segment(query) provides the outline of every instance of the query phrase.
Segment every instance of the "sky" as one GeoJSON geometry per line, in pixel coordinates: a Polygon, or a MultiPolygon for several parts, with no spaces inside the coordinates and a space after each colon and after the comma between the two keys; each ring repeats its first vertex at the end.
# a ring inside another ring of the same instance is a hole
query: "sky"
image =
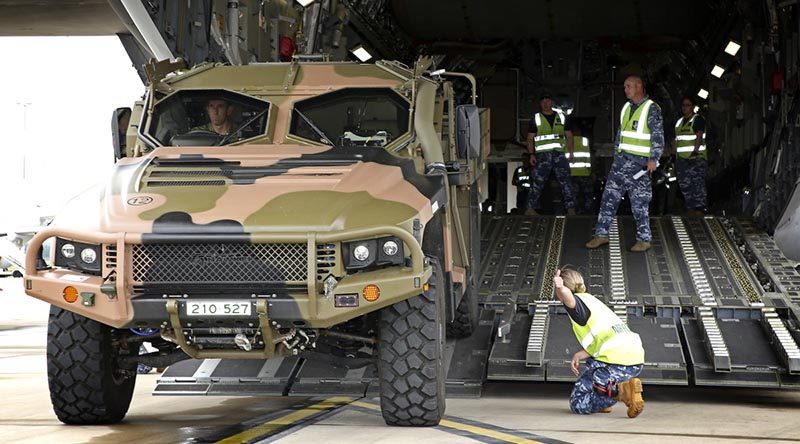
{"type": "Polygon", "coordinates": [[[143,95],[144,87],[118,38],[114,36],[102,37],[0,37],[0,135],[0,232],[19,226],[29,226],[38,222],[38,216],[56,215],[70,198],[103,181],[114,162],[111,141],[111,115],[117,107],[130,107],[143,95]]]}

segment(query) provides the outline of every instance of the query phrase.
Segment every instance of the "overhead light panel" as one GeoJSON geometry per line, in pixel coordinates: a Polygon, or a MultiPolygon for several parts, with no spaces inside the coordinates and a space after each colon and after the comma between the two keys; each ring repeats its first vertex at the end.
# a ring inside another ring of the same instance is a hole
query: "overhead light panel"
{"type": "Polygon", "coordinates": [[[711,71],[711,74],[716,77],[720,79],[723,74],[725,70],[725,69],[721,67],[718,65],[714,65],[714,66],[711,71]]]}
{"type": "Polygon", "coordinates": [[[306,7],[313,3],[314,3],[315,0],[296,0],[301,6],[306,7]]]}
{"type": "Polygon", "coordinates": [[[724,51],[732,56],[736,56],[736,55],[741,47],[742,46],[733,41],[729,41],[724,51]]]}
{"type": "Polygon", "coordinates": [[[363,45],[359,45],[349,51],[357,58],[363,63],[371,59],[372,57],[371,53],[364,48],[363,45]]]}
{"type": "Polygon", "coordinates": [[[710,93],[706,90],[701,88],[698,92],[697,95],[703,99],[707,99],[709,94],[710,93]]]}

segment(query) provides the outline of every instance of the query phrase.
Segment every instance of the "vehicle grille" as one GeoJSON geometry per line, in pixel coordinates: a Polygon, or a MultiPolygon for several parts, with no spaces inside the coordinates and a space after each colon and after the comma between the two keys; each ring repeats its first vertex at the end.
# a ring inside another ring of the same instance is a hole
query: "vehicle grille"
{"type": "Polygon", "coordinates": [[[238,244],[234,243],[206,243],[202,244],[138,244],[132,245],[131,261],[132,265],[132,281],[150,284],[205,283],[220,283],[243,284],[257,283],[264,284],[303,284],[307,278],[307,243],[238,244]]]}

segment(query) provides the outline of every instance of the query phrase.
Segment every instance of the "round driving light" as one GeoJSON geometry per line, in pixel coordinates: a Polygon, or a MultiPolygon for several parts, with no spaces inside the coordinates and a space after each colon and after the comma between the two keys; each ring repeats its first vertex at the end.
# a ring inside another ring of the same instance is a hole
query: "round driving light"
{"type": "Polygon", "coordinates": [[[383,245],[383,251],[386,255],[391,256],[395,255],[398,251],[398,244],[394,241],[389,240],[391,241],[386,241],[383,245]]]}
{"type": "Polygon", "coordinates": [[[368,259],[369,257],[369,249],[364,245],[357,245],[353,251],[353,254],[354,258],[360,261],[364,261],[368,259]]]}
{"type": "Polygon", "coordinates": [[[377,300],[380,296],[380,288],[373,284],[368,284],[363,290],[363,298],[369,302],[373,302],[377,300]]]}
{"type": "Polygon", "coordinates": [[[76,288],[71,286],[69,286],[64,288],[63,293],[63,297],[65,301],[69,303],[73,303],[77,301],[79,293],[78,292],[76,288]]]}
{"type": "Polygon", "coordinates": [[[61,248],[61,253],[64,257],[69,258],[73,258],[75,255],[75,249],[74,245],[70,244],[64,244],[61,248]]]}
{"type": "Polygon", "coordinates": [[[81,251],[81,258],[85,263],[90,264],[96,261],[96,254],[94,250],[90,248],[86,248],[81,251]]]}

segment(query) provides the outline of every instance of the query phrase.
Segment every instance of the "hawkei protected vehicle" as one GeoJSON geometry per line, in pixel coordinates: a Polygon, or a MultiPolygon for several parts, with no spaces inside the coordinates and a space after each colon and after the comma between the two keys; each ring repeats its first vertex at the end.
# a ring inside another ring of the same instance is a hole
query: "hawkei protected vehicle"
{"type": "Polygon", "coordinates": [[[55,413],[62,422],[72,424],[114,423],[123,419],[131,401],[138,363],[162,367],[187,358],[258,359],[307,354],[342,360],[345,365],[378,365],[382,414],[389,425],[436,425],[445,409],[443,346],[446,332],[455,336],[469,335],[477,323],[478,189],[488,151],[488,112],[470,103],[459,105],[451,83],[429,74],[430,60],[420,59],[413,69],[392,61],[372,64],[298,62],[236,66],[205,64],[188,70],[180,61],[148,64],[149,85],[142,101],[118,114],[131,114],[125,138],[115,142],[117,162],[104,188],[75,198],[53,224],[33,237],[26,256],[25,292],[51,304],[47,351],[49,388],[55,413]],[[209,122],[211,102],[224,107],[228,134],[218,134],[209,122]],[[159,351],[138,355],[141,343],[149,342],[159,351]],[[44,244],[52,245],[50,258],[42,254],[44,244]]]}

